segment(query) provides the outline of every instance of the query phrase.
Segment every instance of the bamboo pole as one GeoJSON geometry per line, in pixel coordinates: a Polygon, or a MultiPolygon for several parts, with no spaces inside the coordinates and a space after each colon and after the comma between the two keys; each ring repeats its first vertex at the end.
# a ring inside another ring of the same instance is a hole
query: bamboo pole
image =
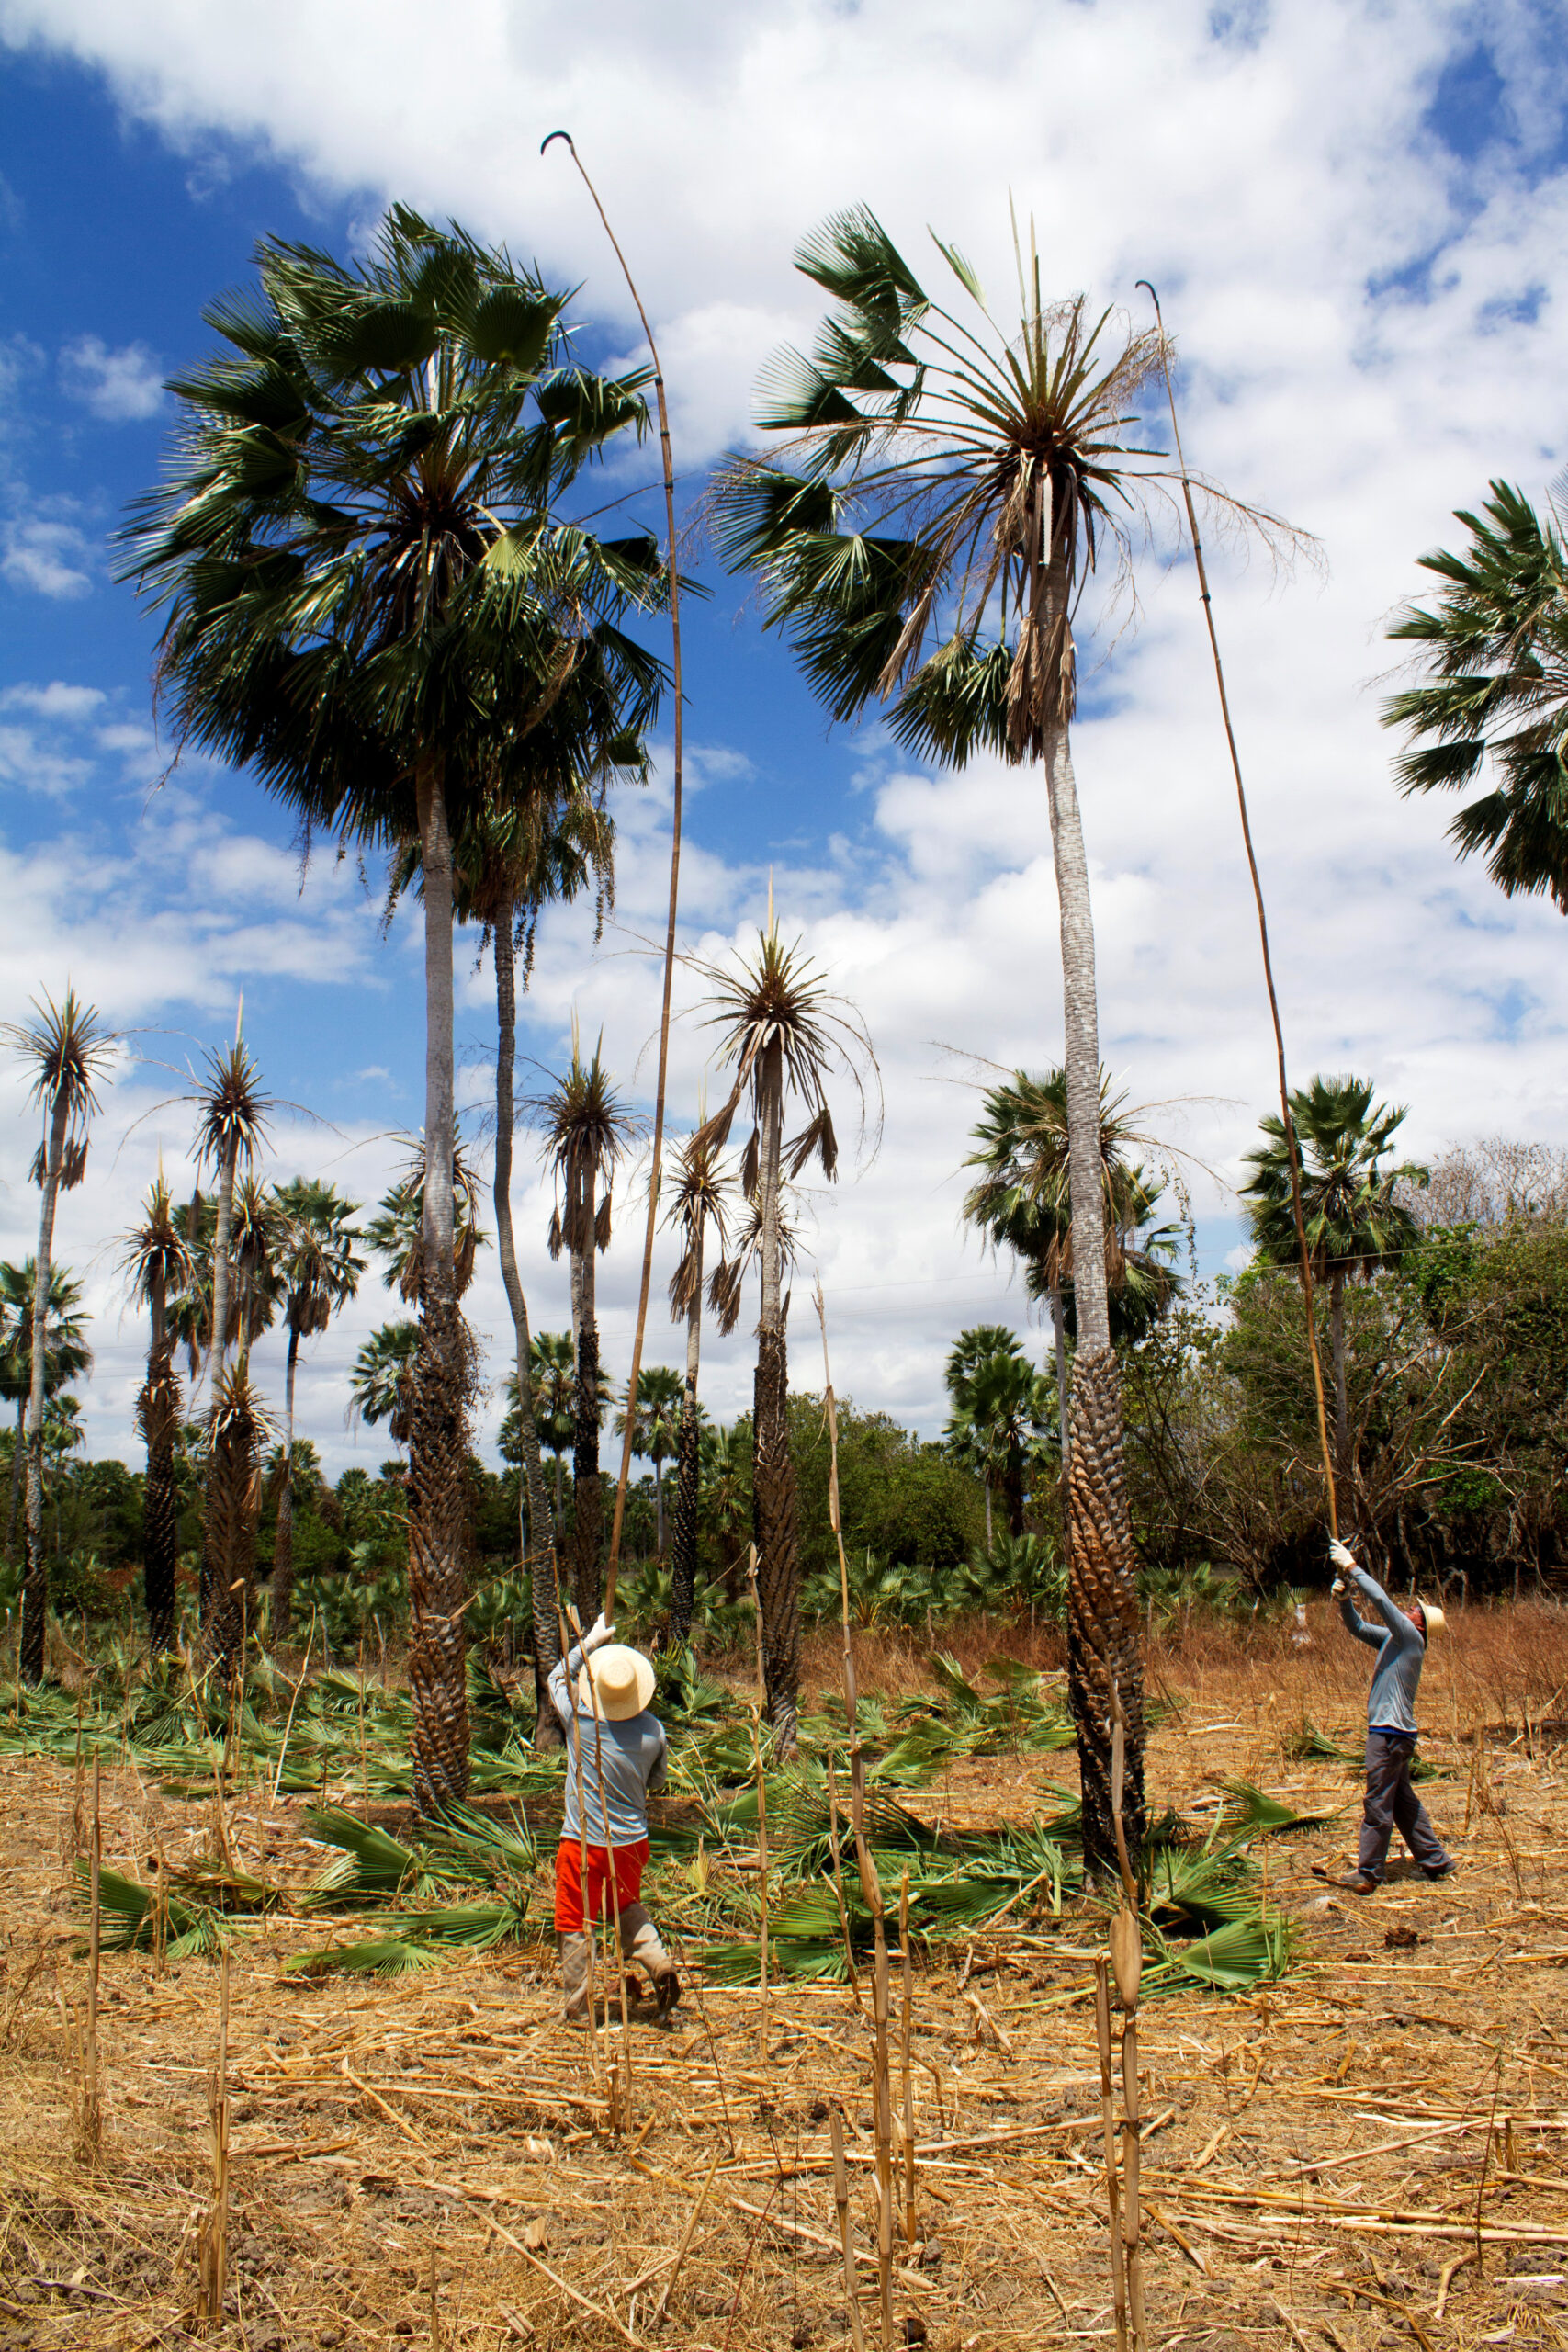
{"type": "Polygon", "coordinates": [[[101,1866],[100,1755],[94,1750],[92,1814],[90,1831],[90,1918],[85,2075],[81,2134],[83,2153],[89,2161],[96,2159],[101,2142],[102,2119],[99,2068],[98,2007],[101,1947],[101,1866]]]}
{"type": "Polygon", "coordinates": [[[766,2064],[769,2054],[770,1973],[769,1953],[769,1860],[766,1813],[766,1792],[761,1750],[761,1720],[766,1702],[763,1623],[758,1583],[756,1546],[749,1546],[748,1578],[751,1592],[755,1619],[757,1666],[757,1692],[752,1706],[752,1732],[758,1816],[760,1973],[759,2057],[766,2064]]]}
{"type": "Polygon", "coordinates": [[[844,1946],[848,1981],[857,2007],[863,2011],[863,2003],[852,1951],[852,1942],[844,1893],[838,1826],[838,1799],[831,1748],[825,1758],[829,1810],[829,1846],[833,1882],[840,1930],[844,1946]]]}
{"type": "Polygon", "coordinates": [[[599,2025],[596,2013],[594,1956],[596,1930],[588,1898],[586,1789],[582,1768],[581,1741],[575,1691],[570,1677],[570,1661],[574,1630],[581,1646],[581,1635],[574,1610],[568,1604],[563,1607],[558,1585],[557,1610],[561,1643],[561,1657],[567,1681],[569,1770],[576,1787],[579,1811],[579,1869],[581,1911],[588,1958],[586,1995],[591,2079],[596,2090],[606,2080],[607,2072],[598,2042],[599,2025]]]}
{"type": "Polygon", "coordinates": [[[1109,1989],[1109,1962],[1100,1955],[1095,1961],[1097,2034],[1100,2078],[1105,2177],[1111,2243],[1112,2298],[1117,2352],[1126,2352],[1127,2334],[1126,2286],[1121,2224],[1109,1989]]]}
{"type": "Polygon", "coordinates": [[[661,1172],[681,858],[683,796],[683,689],[673,461],[664,377],[656,342],[638,290],[595,188],[581,161],[570,132],[557,130],[542,141],[541,155],[558,139],[564,140],[615,252],[640,320],[653,362],[653,380],[660,427],[667,523],[671,648],[673,761],[670,879],[648,1208],[637,1308],[627,1387],[626,1426],[617,1482],[604,1591],[604,1612],[608,1621],[614,1611],[626,1502],[636,1429],[637,1394],[649,1303],[661,1172]]]}
{"type": "Polygon", "coordinates": [[[209,2095],[213,2176],[212,2202],[198,2233],[197,2319],[202,2328],[223,2325],[228,2256],[230,2109],[227,2087],[227,2065],[230,2007],[230,1967],[227,1945],[220,1951],[220,2011],[219,2053],[209,2095]]]}
{"type": "Polygon", "coordinates": [[[671,2297],[688,2253],[721,2159],[721,2152],[715,2156],[704,2186],[695,2201],[679,2248],[673,2267],[664,2288],[654,2313],[654,2325],[660,2325],[665,2316],[671,2297]]]}
{"type": "Polygon", "coordinates": [[[829,2105],[829,2119],[834,2166],[834,2193],[842,2252],[846,2298],[854,2352],[863,2352],[863,2337],[856,2282],[850,2219],[849,2188],[840,2115],[837,2105],[829,2105]]]}
{"type": "Polygon", "coordinates": [[[917,2233],[916,2188],[916,2157],[911,2052],[912,2031],[912,1970],[909,1939],[908,1871],[906,1866],[901,1875],[899,1924],[902,1973],[901,2046],[905,2183],[905,2243],[913,2247],[917,2233]]]}

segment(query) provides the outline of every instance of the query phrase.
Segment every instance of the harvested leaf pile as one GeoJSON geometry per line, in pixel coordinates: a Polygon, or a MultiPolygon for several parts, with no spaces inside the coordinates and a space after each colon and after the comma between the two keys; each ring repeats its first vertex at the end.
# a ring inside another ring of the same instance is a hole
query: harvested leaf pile
{"type": "MultiPolygon", "coordinates": [[[[230,1937],[231,2222],[226,2325],[207,2340],[266,2352],[309,2347],[539,2345],[832,2346],[848,2340],[829,2124],[840,2109],[867,2343],[878,2341],[870,2181],[869,2034],[844,1984],[775,1983],[762,2058],[756,1988],[704,1983],[687,1960],[687,1996],[667,2028],[633,2017],[630,2097],[610,2131],[604,2059],[557,2021],[551,1954],[536,1903],[518,1945],[465,1952],[398,1978],[310,1977],[288,1967],[351,1931],[339,1914],[298,1906],[333,1856],[304,1839],[306,1808],[257,1778],[224,1796],[222,1867],[288,1898],[243,1916],[230,1937]]],[[[1395,1882],[1369,1905],[1325,1897],[1309,1865],[1343,1855],[1350,1819],[1254,1847],[1271,1902],[1298,1917],[1295,1962],[1281,1982],[1238,1996],[1178,1987],[1143,2017],[1152,2340],[1203,2347],[1558,2343],[1568,2312],[1568,2038],[1555,1996],[1568,1952],[1568,1914],[1554,1867],[1568,1824],[1558,1750],[1537,1728],[1469,1716],[1430,1740],[1429,1806],[1465,1857],[1456,1883],[1395,1882]]],[[[99,2030],[106,2122],[96,2165],[73,2152],[84,1973],[73,1863],[73,1764],[0,1764],[0,1866],[6,1947],[0,1996],[0,2346],[130,2352],[186,2342],[197,2234],[212,2194],[209,2100],[219,2041],[218,1969],[208,1957],[106,1953],[99,2030]]],[[[943,2351],[1111,2338],[1096,2060],[1088,1985],[1101,1928],[1064,1886],[1061,1911],[968,1928],[914,1982],[915,2238],[897,2247],[896,2316],[943,2351]]],[[[1305,1815],[1345,1804],[1343,1768],[1281,1753],[1301,1713],[1353,1745],[1357,1686],[1324,1690],[1321,1663],[1282,1658],[1197,1673],[1150,1745],[1153,1789],[1190,1821],[1233,1805],[1220,1782],[1246,1781],[1305,1815]]],[[[104,1776],[105,1862],[138,1879],[214,1864],[218,1799],[174,1798],[123,1768],[104,1776]]],[[[1059,1806],[1027,1754],[960,1760],[908,1806],[930,1826],[1026,1838],[1059,1806]]],[[[671,1897],[695,1860],[672,1854],[660,1868],[671,1897]]],[[[352,1768],[326,1793],[352,1810],[361,1796],[352,1768]]],[[[376,1822],[411,1851],[405,1818],[376,1822]]]]}

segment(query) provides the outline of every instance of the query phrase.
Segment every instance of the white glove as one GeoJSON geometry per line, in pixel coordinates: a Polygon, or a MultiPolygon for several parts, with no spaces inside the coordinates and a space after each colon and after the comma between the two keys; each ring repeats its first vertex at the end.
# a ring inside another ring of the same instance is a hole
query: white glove
{"type": "Polygon", "coordinates": [[[581,1644],[584,1656],[592,1653],[613,1640],[615,1636],[614,1623],[607,1623],[602,1611],[581,1644]]]}
{"type": "Polygon", "coordinates": [[[1331,1586],[1331,1594],[1337,1599],[1341,1599],[1346,1595],[1348,1589],[1345,1579],[1336,1577],[1331,1586]]]}
{"type": "Polygon", "coordinates": [[[1358,1565],[1352,1554],[1343,1543],[1336,1539],[1331,1542],[1329,1548],[1331,1557],[1337,1566],[1345,1571],[1354,1570],[1358,1565]]]}

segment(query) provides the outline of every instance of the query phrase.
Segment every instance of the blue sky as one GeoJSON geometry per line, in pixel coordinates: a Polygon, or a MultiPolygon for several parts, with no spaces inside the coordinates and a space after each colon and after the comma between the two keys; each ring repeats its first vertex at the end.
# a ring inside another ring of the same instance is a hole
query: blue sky
{"type": "MultiPolygon", "coordinates": [[[[914,249],[931,220],[1005,284],[1008,193],[1035,216],[1053,283],[1122,303],[1152,275],[1182,348],[1185,424],[1194,463],[1318,535],[1325,566],[1285,583],[1216,547],[1220,614],[1251,779],[1297,1071],[1355,1067],[1409,1105],[1416,1149],[1498,1132],[1564,1143],[1562,919],[1505,902],[1445,847],[1446,811],[1398,802],[1376,716],[1387,614],[1419,584],[1414,560],[1502,472],[1537,496],[1562,461],[1565,40],[1554,8],[1398,5],[1213,10],[1180,0],[988,0],[959,16],[931,0],[766,0],[750,11],[586,0],[569,42],[533,0],[466,0],[442,12],[328,0],[242,16],[207,0],[0,0],[0,620],[1,1018],[72,977],[129,1035],[85,1187],[62,1207],[60,1250],[88,1280],[100,1365],[86,1398],[93,1450],[130,1453],[138,1334],[119,1307],[113,1248],[159,1151],[188,1177],[180,1062],[230,1032],[243,985],[247,1034],[280,1109],[273,1172],[326,1169],[355,1196],[374,1198],[419,1107],[423,1036],[416,935],[402,918],[380,938],[378,881],[319,854],[302,878],[287,822],[248,782],[171,758],[151,726],[153,622],[111,578],[107,535],[157,474],[171,418],[158,384],[209,348],[201,305],[242,278],[264,232],[353,251],[393,195],[460,220],[574,282],[592,356],[637,356],[625,295],[564,157],[537,158],[542,132],[570,119],[644,282],[664,347],[684,484],[749,430],[749,389],[769,351],[816,315],[789,254],[827,209],[868,199],[914,249]]],[[[810,1239],[838,1332],[840,1387],[928,1430],[941,1422],[941,1357],[964,1321],[1026,1318],[1021,1296],[960,1232],[956,1203],[976,1063],[1056,1059],[1060,1021],[1047,831],[1027,778],[923,775],[876,735],[830,734],[787,659],[710,561],[687,624],[692,790],[683,939],[721,955],[761,914],[772,869],[783,915],[864,1013],[877,1045],[887,1114],[881,1149],[810,1207],[810,1239]]],[[[1186,1162],[1209,1267],[1237,1243],[1232,1180],[1269,1093],[1269,1038],[1190,571],[1157,548],[1142,567],[1136,630],[1087,644],[1077,767],[1095,876],[1106,1059],[1186,1162]]],[[[644,1092],[668,811],[661,777],[624,811],[619,917],[597,952],[581,912],[546,924],[525,1043],[542,1064],[560,1058],[574,1012],[644,1092]]],[[[315,1351],[301,1410],[331,1461],[379,1458],[379,1441],[344,1428],[346,1365],[388,1303],[377,1286],[315,1351]]],[[[0,1093],[0,1250],[32,1248],[31,1125],[11,1073],[0,1093]]],[[[565,1282],[541,1248],[547,1209],[524,1144],[519,1207],[536,1322],[565,1323],[565,1282]]],[[[491,982],[467,956],[458,1024],[468,1097],[483,1097],[491,982]]],[[[630,1216],[603,1276],[607,1356],[624,1358],[636,1270],[630,1216]]],[[[744,1335],[712,1351],[712,1404],[733,1412],[749,1388],[744,1335]]],[[[690,1021],[678,1033],[672,1116],[691,1116],[705,1044],[690,1021]]],[[[500,1364],[506,1314],[491,1265],[473,1305],[500,1364]]],[[[795,1317],[796,1378],[815,1374],[815,1330],[795,1317]]],[[[675,1333],[655,1323],[650,1353],[676,1360],[675,1333]]]]}

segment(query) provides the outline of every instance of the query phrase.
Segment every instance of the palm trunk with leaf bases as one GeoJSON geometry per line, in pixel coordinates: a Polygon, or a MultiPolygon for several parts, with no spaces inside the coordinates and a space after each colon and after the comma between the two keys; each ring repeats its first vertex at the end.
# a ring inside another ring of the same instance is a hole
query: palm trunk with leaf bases
{"type": "Polygon", "coordinates": [[[496,1082],[496,1151],[493,1192],[498,1255],[514,1329],[522,1477],[519,1484],[520,1552],[530,1577],[535,1662],[536,1748],[540,1750],[562,1745],[562,1728],[547,1693],[548,1677],[559,1656],[557,1536],[545,1486],[533,1394],[529,1317],[517,1264],[510,1191],[515,1117],[515,953],[511,906],[502,906],[492,926],[498,1017],[496,1082]]]}
{"type": "Polygon", "coordinates": [[[753,1416],[755,1456],[753,1517],[768,1711],[778,1753],[787,1758],[796,1747],[800,1651],[798,1510],[795,1476],[788,1444],[786,1303],[782,1294],[782,1253],[779,1226],[783,1173],[784,1066],[782,1044],[775,1038],[763,1050],[760,1102],[759,1189],[761,1207],[761,1300],[753,1416]]]}
{"type": "MultiPolygon", "coordinates": [[[[1118,1869],[1111,1792],[1112,1723],[1118,1700],[1126,1724],[1122,1826],[1130,1853],[1141,1854],[1145,1827],[1143,1673],[1135,1556],[1125,1477],[1120,1366],[1111,1343],[1105,1249],[1100,1081],[1094,938],[1088,866],[1066,718],[1046,726],[1043,752],[1059,911],[1077,1344],[1071,1399],[1063,1412],[1067,1431],[1068,1683],[1079,1760],[1086,1874],[1111,1879],[1118,1869]]],[[[1045,594],[1054,616],[1066,616],[1068,590],[1065,561],[1055,559],[1045,580],[1045,594]]]]}
{"type": "Polygon", "coordinates": [[[440,761],[429,755],[420,764],[416,781],[423,883],[426,1035],[421,1337],[409,1440],[408,1510],[411,1626],[408,1662],[413,1720],[412,1744],[414,1810],[424,1817],[468,1794],[469,1742],[466,1679],[466,1638],[468,1408],[473,1373],[457,1296],[454,1255],[454,1021],[452,851],[440,761]]]}
{"type": "Polygon", "coordinates": [[[205,1527],[206,1553],[212,1599],[197,1655],[203,1667],[237,1671],[254,1609],[256,1502],[260,1459],[267,1430],[250,1382],[247,1358],[242,1353],[231,1369],[214,1373],[205,1527]]]}
{"type": "Polygon", "coordinates": [[[19,1672],[22,1679],[36,1685],[43,1679],[49,1572],[43,1549],[42,1513],[43,1420],[45,1399],[51,1257],[56,1210],[72,1105],[64,1088],[54,1094],[41,1186],[42,1197],[34,1294],[30,1385],[27,1430],[26,1497],[19,1672]]]}
{"type": "Polygon", "coordinates": [[[138,1424],[146,1447],[143,1584],[150,1648],[155,1657],[168,1651],[174,1641],[177,1597],[178,1505],[174,1465],[174,1448],[184,1403],[173,1361],[173,1342],[166,1327],[166,1301],[163,1279],[155,1278],[151,1287],[152,1334],[146,1380],[137,1402],[138,1424]]]}

